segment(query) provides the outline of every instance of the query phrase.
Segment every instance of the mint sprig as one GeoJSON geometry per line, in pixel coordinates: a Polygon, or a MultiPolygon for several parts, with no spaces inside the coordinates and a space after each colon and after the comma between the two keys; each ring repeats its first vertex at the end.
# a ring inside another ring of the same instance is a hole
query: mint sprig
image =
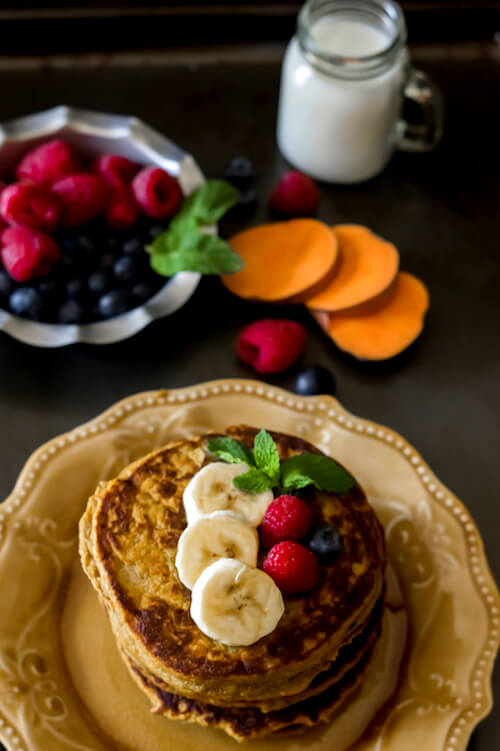
{"type": "Polygon", "coordinates": [[[156,237],[152,244],[146,248],[151,255],[151,266],[158,274],[169,277],[181,271],[192,271],[204,274],[224,274],[239,271],[243,266],[243,261],[226,242],[216,235],[207,233],[206,228],[216,223],[239,198],[239,192],[230,184],[221,180],[209,180],[187,197],[177,215],[173,218],[168,229],[156,237]]]}
{"type": "Polygon", "coordinates": [[[274,441],[268,432],[262,429],[254,438],[253,454],[257,468],[263,471],[269,478],[273,486],[279,483],[280,471],[280,459],[278,450],[274,441]]]}
{"type": "Polygon", "coordinates": [[[210,439],[207,443],[208,451],[217,458],[229,463],[245,463],[251,466],[255,466],[255,462],[252,450],[241,442],[225,436],[210,439]]]}
{"type": "Polygon", "coordinates": [[[296,490],[312,484],[319,490],[341,493],[346,492],[355,486],[355,480],[346,470],[333,459],[320,454],[310,454],[304,453],[289,458],[281,464],[280,473],[281,486],[285,490],[296,490]]]}
{"type": "Polygon", "coordinates": [[[272,487],[272,482],[270,477],[262,470],[252,468],[246,473],[236,476],[233,480],[234,485],[239,488],[250,492],[259,493],[269,489],[272,487]]]}
{"type": "Polygon", "coordinates": [[[246,463],[250,467],[249,471],[234,478],[233,482],[236,487],[255,493],[274,488],[287,492],[294,491],[313,485],[318,489],[330,492],[343,493],[354,487],[356,483],[353,477],[333,459],[320,454],[305,453],[294,456],[280,463],[278,447],[267,431],[262,430],[255,436],[253,450],[241,442],[228,437],[211,438],[207,443],[208,451],[214,456],[230,463],[246,463]]]}

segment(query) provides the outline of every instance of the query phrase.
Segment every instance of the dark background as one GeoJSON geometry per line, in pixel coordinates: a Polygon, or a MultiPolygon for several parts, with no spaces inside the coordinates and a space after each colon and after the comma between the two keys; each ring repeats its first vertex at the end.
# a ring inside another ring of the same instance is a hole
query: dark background
{"type": "MultiPolygon", "coordinates": [[[[362,222],[398,245],[402,268],[420,276],[430,288],[431,307],[422,337],[408,351],[387,363],[364,365],[339,352],[300,307],[277,308],[241,302],[228,295],[216,279],[205,279],[187,305],[171,317],[156,322],[131,340],[103,347],[76,345],[55,351],[30,348],[0,333],[1,496],[7,496],[25,459],[40,443],[89,419],[120,398],[144,389],[184,386],[213,378],[252,375],[234,356],[233,343],[242,325],[262,316],[286,315],[302,322],[308,328],[309,344],[304,358],[295,370],[270,381],[292,389],[296,373],[303,365],[322,363],[337,375],[339,400],[351,411],[400,431],[422,454],[441,480],[465,502],[478,524],[494,574],[500,579],[500,535],[497,467],[500,446],[498,427],[500,412],[500,231],[500,49],[493,39],[500,28],[500,2],[424,2],[404,2],[414,62],[431,74],[442,90],[446,104],[446,131],[440,148],[425,156],[397,154],[380,178],[352,188],[322,186],[321,218],[328,222],[362,222]]],[[[75,3],[1,2],[0,121],[62,103],[111,112],[136,114],[193,153],[207,176],[217,176],[234,153],[251,156],[258,172],[259,209],[254,222],[267,218],[266,195],[286,166],[276,149],[274,132],[281,54],[294,26],[298,3],[134,3],[96,3],[75,3]]],[[[473,736],[472,751],[500,749],[500,714],[496,709],[473,736]]],[[[496,671],[493,690],[500,697],[500,674],[496,671]]]]}
{"type": "MultiPolygon", "coordinates": [[[[57,52],[80,53],[98,50],[161,49],[190,45],[208,45],[224,42],[239,43],[253,41],[281,41],[289,38],[294,31],[296,14],[302,3],[273,0],[255,0],[251,2],[224,0],[215,3],[192,0],[182,2],[171,0],[127,0],[103,2],[99,0],[62,0],[41,3],[36,0],[1,0],[0,5],[0,18],[2,34],[2,54],[53,54],[57,52]]],[[[406,0],[401,3],[408,22],[410,42],[488,40],[500,26],[500,0],[406,0]]]]}

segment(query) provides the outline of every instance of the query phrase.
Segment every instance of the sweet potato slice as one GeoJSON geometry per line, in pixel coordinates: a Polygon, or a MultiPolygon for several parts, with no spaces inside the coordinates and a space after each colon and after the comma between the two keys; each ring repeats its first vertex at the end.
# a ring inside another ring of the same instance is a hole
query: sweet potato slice
{"type": "Polygon", "coordinates": [[[241,298],[280,302],[292,300],[312,289],[329,274],[336,261],[338,249],[337,240],[328,226],[314,219],[296,219],[288,221],[261,225],[241,232],[230,238],[229,243],[243,259],[245,264],[244,268],[239,272],[221,277],[223,284],[233,293],[241,298]]]}
{"type": "Polygon", "coordinates": [[[379,302],[374,301],[358,308],[356,312],[347,311],[338,313],[312,312],[315,318],[333,340],[339,348],[362,360],[385,360],[398,354],[408,347],[418,336],[422,330],[425,314],[429,306],[429,296],[427,288],[419,279],[406,272],[399,272],[390,290],[382,295],[379,302]]]}
{"type": "Polygon", "coordinates": [[[372,233],[368,228],[357,225],[337,225],[331,229],[337,237],[339,248],[339,258],[335,275],[323,289],[307,299],[305,303],[309,309],[333,312],[344,310],[357,306],[377,296],[390,286],[398,272],[399,262],[399,255],[395,246],[372,233]]]}

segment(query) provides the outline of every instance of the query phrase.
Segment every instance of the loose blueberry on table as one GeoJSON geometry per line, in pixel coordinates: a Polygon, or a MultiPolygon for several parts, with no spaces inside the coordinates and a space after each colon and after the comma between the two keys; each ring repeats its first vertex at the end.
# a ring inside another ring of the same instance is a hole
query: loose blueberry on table
{"type": "Polygon", "coordinates": [[[295,390],[297,394],[305,395],[335,394],[336,388],[336,380],[332,373],[326,368],[322,366],[310,366],[301,371],[297,376],[295,382],[295,390]]]}
{"type": "Polygon", "coordinates": [[[152,240],[167,229],[170,219],[180,208],[183,197],[178,181],[159,167],[142,167],[119,155],[103,154],[89,164],[73,147],[61,140],[52,140],[30,151],[22,158],[15,171],[17,180],[4,187],[0,194],[0,251],[3,267],[0,271],[0,306],[16,315],[47,323],[77,324],[98,321],[116,316],[142,304],[160,290],[167,280],[151,268],[149,255],[144,249],[152,240]]]}

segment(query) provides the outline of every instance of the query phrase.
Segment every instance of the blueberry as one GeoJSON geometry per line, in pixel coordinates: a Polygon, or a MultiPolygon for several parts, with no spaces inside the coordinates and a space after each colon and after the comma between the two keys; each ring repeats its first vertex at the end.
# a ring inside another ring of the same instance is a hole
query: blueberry
{"type": "Polygon", "coordinates": [[[79,249],[84,252],[88,254],[93,254],[97,252],[97,248],[92,238],[88,235],[84,234],[80,234],[76,239],[76,243],[79,249]]]}
{"type": "Polygon", "coordinates": [[[122,250],[125,255],[129,255],[135,257],[142,255],[144,251],[144,244],[140,238],[136,237],[132,237],[123,243],[122,250]]]}
{"type": "Polygon", "coordinates": [[[317,557],[320,563],[331,563],[341,552],[343,548],[343,542],[342,537],[338,529],[333,526],[325,525],[316,529],[310,537],[308,543],[308,547],[317,557]]]}
{"type": "Polygon", "coordinates": [[[165,231],[165,228],[161,225],[159,224],[155,224],[149,228],[149,230],[148,234],[150,239],[153,240],[165,231]]]}
{"type": "Polygon", "coordinates": [[[99,295],[106,291],[110,283],[110,276],[105,270],[99,270],[94,272],[88,277],[87,284],[88,289],[91,293],[99,295]]]}
{"type": "Polygon", "coordinates": [[[257,205],[257,194],[253,187],[240,192],[240,197],[237,203],[230,209],[230,216],[236,219],[242,220],[251,218],[255,212],[257,205]]]}
{"type": "Polygon", "coordinates": [[[335,394],[336,388],[336,381],[334,376],[329,370],[322,366],[312,366],[303,370],[297,375],[295,383],[295,393],[303,395],[335,394]]]}
{"type": "Polygon", "coordinates": [[[62,259],[61,266],[64,273],[68,274],[75,273],[79,267],[78,260],[77,256],[69,255],[64,255],[62,259]]]}
{"type": "Polygon", "coordinates": [[[224,170],[224,178],[238,189],[243,190],[250,188],[253,184],[255,179],[255,171],[252,163],[247,157],[241,156],[233,157],[224,170]]]}
{"type": "Polygon", "coordinates": [[[147,300],[152,297],[155,293],[155,289],[149,283],[145,282],[140,282],[131,289],[132,293],[138,300],[143,301],[147,300]]]}
{"type": "Polygon", "coordinates": [[[113,272],[117,280],[125,282],[134,278],[137,272],[137,264],[131,256],[120,256],[115,262],[113,266],[113,272]]]}
{"type": "Polygon", "coordinates": [[[68,324],[81,323],[84,318],[84,308],[77,300],[71,299],[63,303],[59,309],[57,317],[60,324],[68,324]]]}
{"type": "Polygon", "coordinates": [[[78,246],[77,242],[75,237],[71,236],[66,236],[61,241],[62,248],[65,253],[72,255],[77,252],[78,246]]]}
{"type": "Polygon", "coordinates": [[[55,279],[50,279],[44,278],[39,280],[37,284],[37,288],[41,296],[45,298],[49,298],[53,297],[57,295],[59,291],[59,287],[55,279]]]}
{"type": "Polygon", "coordinates": [[[13,281],[8,272],[4,270],[0,270],[0,295],[8,297],[14,289],[14,285],[13,281]]]}
{"type": "Polygon", "coordinates": [[[107,246],[110,251],[115,252],[119,249],[120,242],[119,238],[115,235],[108,235],[107,240],[107,246]]]}
{"type": "Polygon", "coordinates": [[[100,258],[99,264],[102,269],[111,269],[115,263],[116,257],[114,253],[110,252],[103,254],[100,258]]]}
{"type": "Polygon", "coordinates": [[[103,295],[99,298],[98,307],[99,314],[104,318],[109,318],[120,315],[128,311],[133,304],[133,299],[129,292],[122,290],[113,290],[103,295]]]}
{"type": "Polygon", "coordinates": [[[42,311],[43,306],[42,299],[38,291],[31,287],[21,287],[10,294],[9,303],[11,311],[17,315],[24,316],[34,319],[38,319],[42,311]]]}
{"type": "Polygon", "coordinates": [[[73,278],[68,281],[65,286],[67,297],[77,300],[81,300],[85,294],[85,286],[82,280],[78,278],[73,278]]]}

